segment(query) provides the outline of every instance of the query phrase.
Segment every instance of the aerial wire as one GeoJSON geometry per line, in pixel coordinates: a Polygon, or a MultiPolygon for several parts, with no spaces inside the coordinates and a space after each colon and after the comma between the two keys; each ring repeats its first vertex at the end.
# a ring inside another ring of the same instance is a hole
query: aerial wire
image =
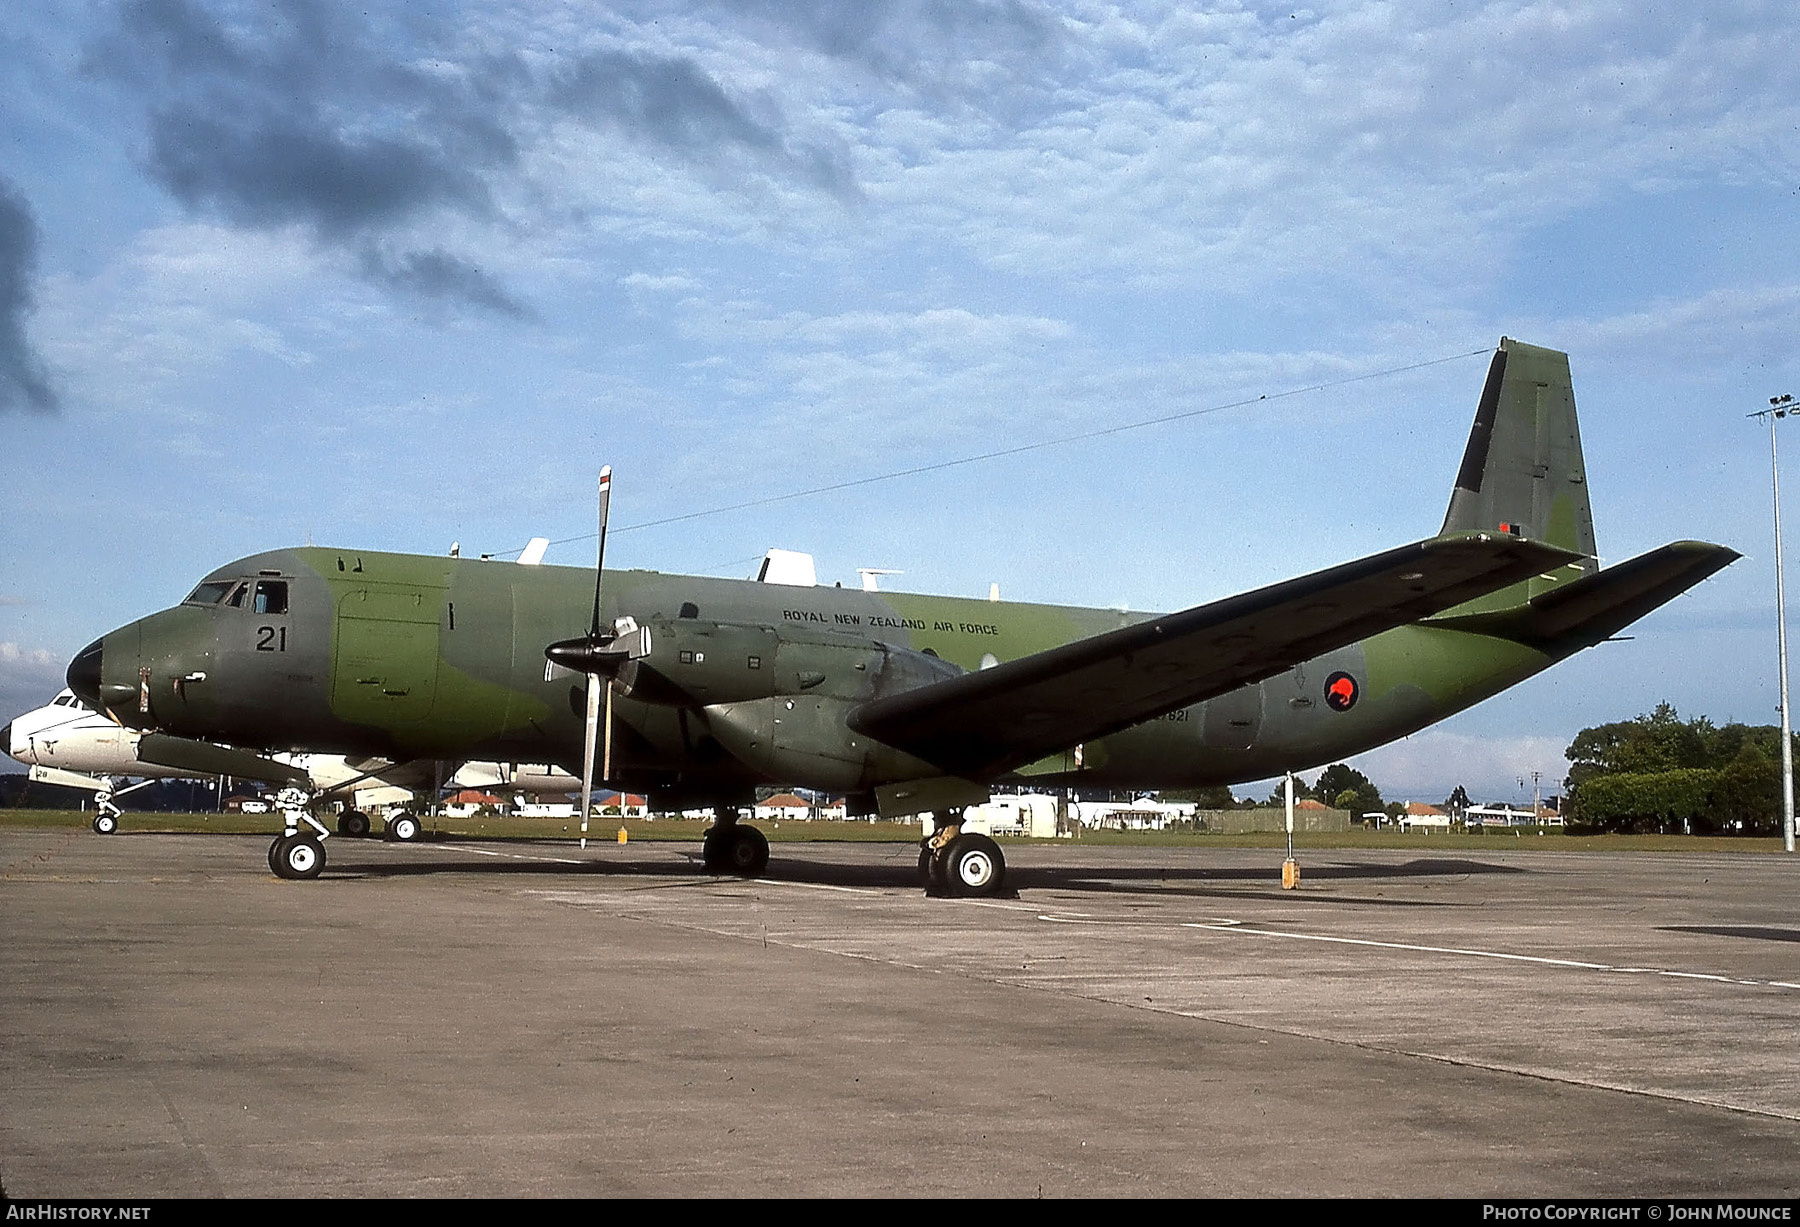
{"type": "MultiPolygon", "coordinates": [[[[680,523],[945,470],[1111,436],[1259,404],[1282,400],[1357,383],[1393,376],[1492,353],[1494,346],[1474,350],[1237,400],[949,459],[681,514],[610,529],[613,535],[680,523]]],[[[553,546],[595,539],[591,533],[551,541],[553,546]]],[[[491,555],[495,557],[522,552],[525,546],[491,555]]]]}

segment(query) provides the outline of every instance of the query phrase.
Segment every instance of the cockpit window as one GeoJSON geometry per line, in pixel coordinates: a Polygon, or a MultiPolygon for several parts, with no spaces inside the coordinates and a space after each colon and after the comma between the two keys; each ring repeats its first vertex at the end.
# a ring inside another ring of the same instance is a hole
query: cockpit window
{"type": "Polygon", "coordinates": [[[288,610],[288,587],[285,581],[260,580],[256,583],[253,601],[253,612],[257,614],[285,614],[288,610]]]}
{"type": "Polygon", "coordinates": [[[186,599],[184,603],[207,605],[214,604],[220,601],[232,586],[232,581],[214,581],[200,584],[186,599]]]}
{"type": "Polygon", "coordinates": [[[248,587],[248,583],[238,583],[227,602],[231,607],[242,608],[248,587]]]}

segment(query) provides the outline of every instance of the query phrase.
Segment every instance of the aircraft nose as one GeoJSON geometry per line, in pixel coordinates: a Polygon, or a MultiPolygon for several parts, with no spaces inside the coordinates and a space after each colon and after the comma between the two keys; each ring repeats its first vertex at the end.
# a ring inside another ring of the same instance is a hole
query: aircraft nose
{"type": "Polygon", "coordinates": [[[10,756],[13,754],[12,737],[12,725],[11,722],[0,728],[0,752],[4,752],[10,756]]]}
{"type": "Polygon", "coordinates": [[[82,650],[71,662],[66,675],[67,685],[86,706],[95,711],[104,711],[100,696],[104,638],[95,641],[82,650]]]}

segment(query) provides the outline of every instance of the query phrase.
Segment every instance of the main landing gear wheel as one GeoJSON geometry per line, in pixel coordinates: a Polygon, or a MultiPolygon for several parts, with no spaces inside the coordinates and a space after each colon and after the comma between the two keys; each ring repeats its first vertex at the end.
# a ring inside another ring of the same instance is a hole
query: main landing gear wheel
{"type": "Polygon", "coordinates": [[[116,833],[118,826],[117,817],[108,813],[101,813],[96,816],[92,823],[92,829],[96,834],[105,835],[116,833]]]}
{"type": "Polygon", "coordinates": [[[704,833],[702,843],[702,858],[704,867],[708,873],[726,873],[727,863],[727,850],[730,845],[732,828],[723,828],[715,826],[710,828],[704,833]]]}
{"type": "Polygon", "coordinates": [[[340,835],[355,838],[368,836],[371,826],[368,816],[360,810],[350,809],[340,815],[337,822],[337,830],[340,835]]]}
{"type": "Polygon", "coordinates": [[[299,834],[279,838],[271,849],[270,860],[276,875],[284,879],[301,880],[317,878],[325,865],[325,853],[319,840],[310,835],[299,834]]]}
{"type": "Polygon", "coordinates": [[[945,873],[945,861],[941,850],[927,845],[920,852],[918,863],[918,881],[920,886],[928,891],[942,891],[946,888],[945,873]]]}
{"type": "Polygon", "coordinates": [[[703,863],[708,872],[751,877],[761,876],[767,866],[770,856],[767,838],[754,827],[735,824],[727,827],[710,829],[703,838],[703,863]]]}
{"type": "Polygon", "coordinates": [[[986,836],[969,832],[958,836],[947,845],[943,858],[944,881],[950,894],[961,897],[993,897],[1002,891],[1005,879],[1005,862],[998,845],[986,836]]]}
{"type": "Polygon", "coordinates": [[[387,838],[404,843],[418,842],[423,834],[422,826],[415,816],[406,811],[388,818],[386,828],[387,838]]]}

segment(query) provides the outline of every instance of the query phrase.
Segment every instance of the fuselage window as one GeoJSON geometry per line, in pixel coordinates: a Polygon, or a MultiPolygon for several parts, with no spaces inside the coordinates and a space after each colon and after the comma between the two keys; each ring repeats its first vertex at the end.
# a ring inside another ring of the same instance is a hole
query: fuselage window
{"type": "Polygon", "coordinates": [[[232,586],[232,581],[215,581],[200,584],[186,599],[184,603],[207,605],[214,604],[220,601],[232,586]]]}
{"type": "Polygon", "coordinates": [[[288,587],[285,581],[260,580],[256,583],[253,601],[253,612],[260,615],[267,614],[272,615],[285,614],[288,610],[288,587]]]}

